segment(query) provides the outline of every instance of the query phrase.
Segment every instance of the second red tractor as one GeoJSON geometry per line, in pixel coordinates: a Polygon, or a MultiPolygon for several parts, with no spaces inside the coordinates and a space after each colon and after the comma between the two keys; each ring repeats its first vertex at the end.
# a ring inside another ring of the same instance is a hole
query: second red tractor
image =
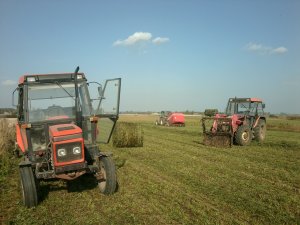
{"type": "Polygon", "coordinates": [[[217,146],[225,146],[230,145],[230,146],[234,143],[238,145],[249,145],[253,139],[261,142],[265,140],[266,132],[266,118],[263,110],[265,107],[265,105],[260,98],[230,98],[227,105],[226,110],[224,114],[217,114],[211,118],[207,117],[202,119],[203,132],[204,138],[204,144],[208,145],[217,146]]]}
{"type": "Polygon", "coordinates": [[[156,125],[171,126],[185,126],[185,118],[184,114],[180,113],[175,113],[168,111],[162,111],[158,120],[157,119],[155,123],[156,125]]]}

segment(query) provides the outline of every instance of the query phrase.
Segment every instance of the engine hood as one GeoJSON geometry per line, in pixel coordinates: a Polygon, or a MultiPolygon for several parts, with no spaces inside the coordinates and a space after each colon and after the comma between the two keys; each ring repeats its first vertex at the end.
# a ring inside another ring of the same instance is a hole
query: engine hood
{"type": "Polygon", "coordinates": [[[74,124],[57,124],[59,125],[55,125],[49,126],[49,134],[50,140],[56,139],[56,138],[60,137],[73,135],[82,137],[82,129],[76,125],[74,124]]]}

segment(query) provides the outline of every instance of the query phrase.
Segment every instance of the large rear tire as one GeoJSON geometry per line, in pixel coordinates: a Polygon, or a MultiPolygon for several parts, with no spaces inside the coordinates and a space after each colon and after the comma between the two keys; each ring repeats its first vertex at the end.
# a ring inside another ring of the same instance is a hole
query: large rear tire
{"type": "Polygon", "coordinates": [[[242,146],[249,145],[252,139],[252,132],[248,125],[243,125],[239,127],[235,135],[235,140],[237,144],[242,146]]]}
{"type": "Polygon", "coordinates": [[[111,157],[101,157],[99,160],[99,172],[101,177],[102,178],[98,179],[98,186],[100,190],[100,192],[106,195],[110,195],[114,193],[116,191],[117,183],[116,172],[115,165],[111,157]]]}
{"type": "Polygon", "coordinates": [[[259,142],[263,142],[265,140],[266,132],[266,124],[265,120],[260,119],[257,125],[254,129],[254,139],[259,142]]]}
{"type": "Polygon", "coordinates": [[[23,202],[26,207],[31,208],[29,207],[34,207],[38,205],[38,204],[37,183],[35,178],[33,172],[32,168],[29,166],[22,166],[24,167],[20,167],[21,187],[22,194],[23,198],[23,202]]]}

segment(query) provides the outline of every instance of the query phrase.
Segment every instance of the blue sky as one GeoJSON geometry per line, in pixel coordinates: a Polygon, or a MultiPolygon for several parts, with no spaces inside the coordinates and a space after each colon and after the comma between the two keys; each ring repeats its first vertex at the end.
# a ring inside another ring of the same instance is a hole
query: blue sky
{"type": "Polygon", "coordinates": [[[121,110],[157,111],[164,110],[183,111],[187,110],[202,111],[206,108],[216,108],[223,111],[229,97],[260,97],[266,102],[266,111],[275,112],[300,113],[300,41],[300,1],[247,1],[243,0],[213,1],[154,0],[150,1],[78,1],[64,0],[42,1],[0,0],[0,107],[11,107],[11,93],[17,85],[18,78],[21,74],[72,72],[78,64],[90,81],[103,81],[110,78],[122,77],[121,110]]]}

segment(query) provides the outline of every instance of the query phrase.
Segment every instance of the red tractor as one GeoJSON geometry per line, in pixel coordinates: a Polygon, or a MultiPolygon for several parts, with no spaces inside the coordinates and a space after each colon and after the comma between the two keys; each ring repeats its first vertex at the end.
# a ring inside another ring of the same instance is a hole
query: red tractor
{"type": "Polygon", "coordinates": [[[180,113],[173,113],[169,111],[162,111],[160,115],[159,120],[156,120],[155,124],[157,125],[168,126],[185,126],[185,119],[184,114],[180,113]]]}
{"type": "Polygon", "coordinates": [[[265,106],[261,99],[255,98],[230,98],[228,102],[225,114],[217,114],[212,118],[207,117],[202,119],[203,132],[204,138],[204,144],[208,145],[217,146],[232,146],[233,143],[244,146],[250,144],[253,138],[259,142],[264,141],[266,133],[266,118],[263,110],[265,106]]]}
{"type": "Polygon", "coordinates": [[[108,143],[119,115],[119,106],[121,78],[107,80],[103,88],[98,82],[88,82],[83,72],[78,74],[79,66],[74,73],[31,75],[25,75],[20,77],[18,86],[13,94],[18,100],[17,106],[18,120],[16,127],[17,145],[19,150],[22,154],[24,159],[19,165],[24,205],[28,207],[35,207],[38,203],[38,185],[40,180],[61,179],[68,180],[72,180],[84,174],[89,173],[94,175],[101,193],[110,195],[115,192],[117,184],[115,166],[110,153],[100,152],[98,143],[108,143]]]}

